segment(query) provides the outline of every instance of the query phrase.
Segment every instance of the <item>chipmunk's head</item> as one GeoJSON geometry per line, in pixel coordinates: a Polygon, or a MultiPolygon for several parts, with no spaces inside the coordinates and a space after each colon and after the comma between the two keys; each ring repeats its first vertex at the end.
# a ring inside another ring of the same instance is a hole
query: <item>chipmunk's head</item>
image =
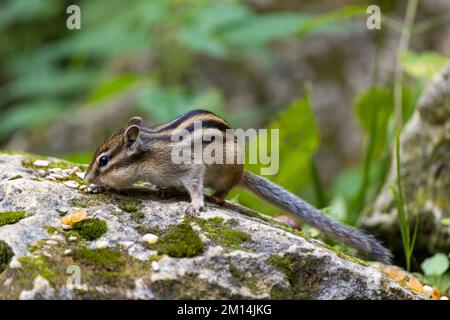
{"type": "Polygon", "coordinates": [[[85,175],[85,180],[87,183],[119,190],[131,187],[136,178],[136,170],[147,149],[140,136],[142,119],[138,117],[134,117],[129,120],[126,127],[116,132],[104,143],[97,149],[85,175]]]}

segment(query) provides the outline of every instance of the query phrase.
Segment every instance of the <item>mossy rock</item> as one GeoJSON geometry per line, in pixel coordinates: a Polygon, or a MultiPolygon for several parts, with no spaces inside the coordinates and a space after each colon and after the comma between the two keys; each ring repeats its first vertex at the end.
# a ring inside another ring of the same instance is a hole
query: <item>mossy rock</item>
{"type": "Polygon", "coordinates": [[[23,211],[7,211],[3,212],[0,212],[0,226],[2,226],[8,224],[13,224],[24,218],[26,215],[27,214],[23,211]]]}
{"type": "Polygon", "coordinates": [[[103,249],[90,249],[82,247],[74,250],[72,254],[74,260],[79,260],[84,265],[94,265],[97,267],[102,268],[109,271],[119,271],[126,265],[126,260],[123,255],[119,251],[115,250],[103,249]]]}
{"type": "Polygon", "coordinates": [[[141,201],[140,201],[136,199],[130,199],[122,197],[116,197],[115,200],[117,203],[120,209],[129,213],[131,213],[138,212],[140,209],[142,205],[141,201]]]}
{"type": "Polygon", "coordinates": [[[245,242],[250,242],[251,238],[248,234],[240,230],[232,229],[237,225],[237,221],[233,219],[228,220],[225,222],[223,218],[217,217],[216,218],[204,219],[200,219],[198,217],[195,221],[202,229],[209,238],[213,241],[223,245],[230,248],[236,249],[240,249],[242,244],[245,242]]]}
{"type": "Polygon", "coordinates": [[[50,158],[48,157],[35,155],[24,152],[20,153],[21,154],[27,157],[22,163],[23,168],[38,170],[45,169],[60,168],[64,170],[65,169],[70,169],[76,166],[80,167],[82,170],[86,170],[88,166],[85,164],[76,163],[65,160],[59,159],[50,158]],[[47,160],[50,162],[49,166],[45,167],[38,167],[34,166],[34,162],[37,160],[47,160]]]}
{"type": "Polygon", "coordinates": [[[107,232],[107,223],[103,220],[95,218],[91,219],[86,219],[76,223],[73,227],[73,230],[81,237],[86,240],[91,241],[95,240],[99,238],[107,232]]]}
{"type": "Polygon", "coordinates": [[[169,227],[164,233],[158,243],[149,247],[158,251],[158,254],[166,254],[172,257],[180,258],[185,257],[191,257],[203,254],[204,246],[199,236],[188,222],[183,222],[179,224],[169,227]]]}
{"type": "Polygon", "coordinates": [[[11,260],[14,255],[14,253],[11,247],[5,242],[1,240],[0,241],[0,273],[2,273],[8,266],[11,260]]]}

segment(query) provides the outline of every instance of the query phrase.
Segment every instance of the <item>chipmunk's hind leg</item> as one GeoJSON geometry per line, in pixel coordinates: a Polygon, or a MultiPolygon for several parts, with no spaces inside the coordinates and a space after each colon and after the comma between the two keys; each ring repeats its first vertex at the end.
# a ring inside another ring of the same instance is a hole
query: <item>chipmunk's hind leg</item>
{"type": "Polygon", "coordinates": [[[228,190],[218,190],[210,197],[210,201],[219,205],[223,205],[228,194],[230,190],[231,189],[226,189],[228,190]]]}
{"type": "Polygon", "coordinates": [[[204,167],[198,167],[193,170],[192,175],[187,176],[182,182],[184,187],[190,195],[191,201],[190,205],[186,208],[185,212],[190,214],[197,215],[202,211],[206,210],[205,209],[203,197],[203,177],[204,167]]]}
{"type": "Polygon", "coordinates": [[[243,169],[241,165],[217,165],[215,166],[211,166],[207,168],[205,177],[205,184],[213,189],[216,192],[211,196],[211,201],[220,205],[222,205],[225,201],[225,199],[231,190],[241,181],[243,169]]]}

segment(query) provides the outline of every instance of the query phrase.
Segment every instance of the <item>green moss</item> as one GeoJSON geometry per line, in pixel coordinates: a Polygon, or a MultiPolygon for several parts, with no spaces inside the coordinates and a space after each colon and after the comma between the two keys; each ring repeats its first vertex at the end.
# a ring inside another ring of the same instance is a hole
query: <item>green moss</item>
{"type": "Polygon", "coordinates": [[[187,300],[210,299],[224,299],[225,296],[228,299],[242,299],[243,297],[237,293],[233,293],[227,288],[201,278],[195,273],[188,276],[187,275],[180,278],[172,279],[165,279],[152,282],[149,284],[151,291],[155,294],[158,299],[169,300],[187,300]]]}
{"type": "Polygon", "coordinates": [[[225,223],[223,218],[217,217],[204,220],[206,219],[195,218],[195,222],[199,225],[208,237],[213,241],[221,244],[225,246],[230,248],[239,249],[243,243],[251,241],[251,237],[247,234],[241,230],[237,230],[231,229],[237,225],[237,221],[233,219],[227,220],[225,223]]]}
{"type": "Polygon", "coordinates": [[[46,243],[46,240],[42,239],[44,240],[40,240],[32,244],[28,245],[28,248],[30,252],[34,253],[38,251],[43,248],[46,243]]]}
{"type": "Polygon", "coordinates": [[[2,273],[8,266],[11,260],[14,255],[14,253],[10,246],[5,242],[1,240],[0,241],[0,273],[2,273]]]}
{"type": "Polygon", "coordinates": [[[164,233],[162,230],[156,227],[149,226],[145,224],[139,224],[135,229],[140,235],[144,235],[148,233],[151,233],[160,236],[164,233]]]}
{"type": "Polygon", "coordinates": [[[306,259],[303,257],[293,253],[288,253],[282,256],[280,255],[274,255],[267,259],[266,263],[275,267],[283,273],[289,285],[288,287],[277,285],[273,286],[271,290],[271,298],[276,299],[311,299],[317,295],[317,284],[323,281],[321,277],[323,270],[323,265],[324,261],[322,257],[317,257],[311,256],[306,259]]]}
{"type": "Polygon", "coordinates": [[[2,226],[8,224],[13,224],[24,218],[26,215],[27,214],[23,211],[8,211],[4,212],[0,212],[0,226],[2,226]]]}
{"type": "Polygon", "coordinates": [[[143,219],[145,216],[145,214],[143,212],[137,211],[136,212],[132,212],[130,215],[131,220],[136,222],[137,223],[141,223],[143,219]]]}
{"type": "Polygon", "coordinates": [[[86,219],[76,223],[73,227],[73,230],[78,233],[79,236],[86,240],[90,241],[95,240],[99,238],[107,232],[107,225],[105,221],[98,219],[94,218],[92,219],[86,219]]]}
{"type": "Polygon", "coordinates": [[[87,198],[76,198],[69,200],[68,203],[70,206],[80,208],[86,208],[92,205],[93,205],[91,199],[87,198]]]}
{"type": "Polygon", "coordinates": [[[90,249],[82,247],[74,250],[72,254],[73,259],[80,262],[84,265],[93,266],[109,271],[117,272],[121,270],[126,264],[126,260],[124,256],[117,250],[102,249],[90,249]]]}
{"type": "Polygon", "coordinates": [[[230,263],[229,266],[229,271],[233,278],[237,281],[238,285],[242,285],[248,288],[252,293],[257,294],[259,290],[260,292],[260,287],[264,281],[263,279],[250,275],[248,275],[243,271],[239,268],[230,263]]]}
{"type": "Polygon", "coordinates": [[[121,209],[125,211],[130,213],[139,211],[141,207],[141,203],[139,200],[133,199],[118,198],[116,199],[120,208],[121,209]]]}
{"type": "Polygon", "coordinates": [[[292,282],[295,280],[294,263],[293,259],[289,255],[283,256],[278,255],[274,255],[269,258],[266,262],[267,263],[274,266],[284,273],[286,275],[286,279],[290,282],[292,282]]]}
{"type": "Polygon", "coordinates": [[[57,234],[60,230],[61,232],[61,228],[60,228],[53,226],[46,226],[45,228],[48,234],[51,235],[57,234]]]}
{"type": "Polygon", "coordinates": [[[135,279],[148,277],[151,271],[150,262],[137,260],[130,256],[118,250],[98,249],[88,249],[78,242],[58,243],[50,247],[44,246],[45,239],[30,246],[36,248],[31,256],[20,257],[21,268],[7,269],[0,277],[0,281],[9,278],[13,278],[13,284],[6,290],[0,291],[0,298],[17,299],[22,291],[32,289],[35,277],[41,276],[47,279],[52,287],[57,290],[66,284],[70,276],[69,266],[78,266],[81,271],[81,285],[87,285],[88,290],[73,290],[74,298],[79,299],[100,299],[104,298],[115,299],[127,299],[127,291],[135,289],[135,279]],[[108,293],[99,292],[96,287],[103,287],[108,293]],[[64,252],[68,249],[72,249],[70,255],[64,252]],[[44,256],[44,251],[50,254],[44,256]]]}
{"type": "Polygon", "coordinates": [[[246,279],[245,273],[238,268],[231,264],[229,266],[229,270],[230,274],[240,282],[244,282],[246,279]]]}
{"type": "Polygon", "coordinates": [[[179,224],[169,227],[164,233],[156,244],[149,246],[149,247],[158,251],[158,254],[166,254],[170,256],[179,258],[184,257],[192,257],[201,254],[204,248],[203,244],[199,236],[188,222],[183,222],[179,224]]]}
{"type": "MultiPolygon", "coordinates": [[[[54,283],[61,281],[55,281],[55,277],[59,274],[57,273],[49,267],[45,258],[41,256],[36,258],[34,257],[24,256],[19,258],[19,262],[21,263],[21,267],[24,272],[23,278],[21,280],[22,283],[28,283],[39,275],[54,283]]],[[[64,277],[66,275],[61,275],[64,277]]]]}

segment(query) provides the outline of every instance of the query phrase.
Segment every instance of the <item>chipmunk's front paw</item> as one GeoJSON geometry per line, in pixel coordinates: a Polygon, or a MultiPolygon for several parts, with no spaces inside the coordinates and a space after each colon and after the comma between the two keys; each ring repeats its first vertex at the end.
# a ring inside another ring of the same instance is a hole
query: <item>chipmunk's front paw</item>
{"type": "Polygon", "coordinates": [[[186,213],[189,214],[198,216],[199,215],[201,211],[206,211],[206,209],[204,205],[203,204],[201,205],[193,204],[191,203],[185,210],[186,213]]]}
{"type": "Polygon", "coordinates": [[[85,190],[86,192],[94,194],[106,192],[107,188],[103,186],[93,185],[95,184],[90,184],[85,190]]]}

